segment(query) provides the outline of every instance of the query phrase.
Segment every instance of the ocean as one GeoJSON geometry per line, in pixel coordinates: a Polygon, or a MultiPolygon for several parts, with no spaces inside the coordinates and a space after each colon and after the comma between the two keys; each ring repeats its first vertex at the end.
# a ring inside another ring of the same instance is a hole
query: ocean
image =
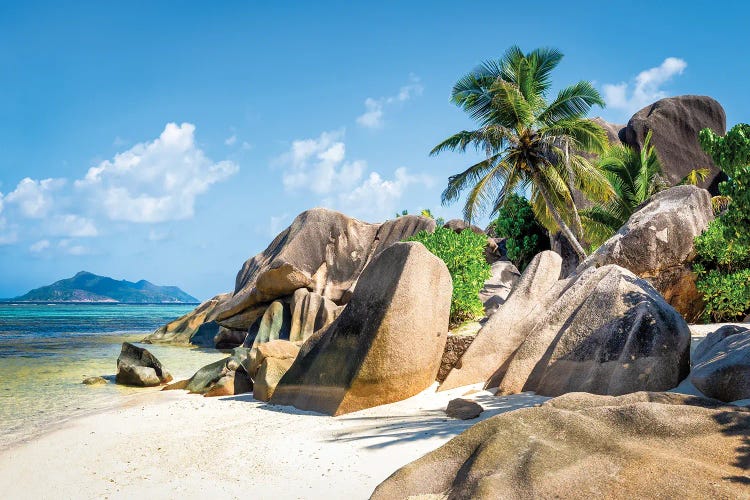
{"type": "Polygon", "coordinates": [[[176,380],[189,377],[202,366],[225,357],[225,353],[212,349],[138,344],[143,337],[158,327],[192,310],[195,305],[51,304],[14,304],[0,303],[0,447],[26,440],[45,432],[74,417],[122,405],[146,391],[155,391],[159,388],[137,388],[115,385],[116,362],[123,341],[127,341],[148,348],[172,374],[176,380]],[[89,376],[103,376],[109,380],[108,384],[91,386],[80,383],[89,376]]]}

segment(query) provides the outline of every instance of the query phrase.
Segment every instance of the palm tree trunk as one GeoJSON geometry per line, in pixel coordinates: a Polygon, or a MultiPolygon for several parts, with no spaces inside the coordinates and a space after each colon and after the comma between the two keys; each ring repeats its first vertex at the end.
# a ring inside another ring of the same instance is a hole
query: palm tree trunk
{"type": "Polygon", "coordinates": [[[543,198],[555,221],[558,225],[563,234],[568,240],[581,262],[587,257],[585,251],[568,225],[564,221],[557,209],[552,202],[545,185],[537,180],[536,184],[543,198]]]}

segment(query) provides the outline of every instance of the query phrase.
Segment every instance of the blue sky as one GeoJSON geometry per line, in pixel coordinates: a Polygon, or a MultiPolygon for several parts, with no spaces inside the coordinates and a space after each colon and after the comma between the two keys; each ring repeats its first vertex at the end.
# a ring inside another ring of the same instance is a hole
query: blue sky
{"type": "Polygon", "coordinates": [[[448,219],[460,215],[460,206],[441,207],[439,197],[448,176],[469,165],[472,155],[445,154],[433,159],[426,153],[444,137],[473,124],[448,99],[452,83],[482,60],[500,57],[507,47],[516,43],[525,50],[552,45],[567,54],[553,76],[559,87],[583,79],[592,80],[608,99],[608,108],[591,113],[624,124],[633,111],[662,95],[707,94],[722,102],[730,124],[750,120],[747,86],[750,65],[744,48],[750,9],[738,1],[733,8],[690,7],[678,2],[599,2],[539,3],[537,8],[503,2],[299,2],[271,5],[266,2],[82,2],[0,3],[0,297],[10,297],[83,270],[125,279],[177,285],[202,299],[233,288],[235,274],[244,260],[262,250],[298,213],[313,206],[328,206],[371,222],[394,216],[395,210],[428,208],[448,219]]]}

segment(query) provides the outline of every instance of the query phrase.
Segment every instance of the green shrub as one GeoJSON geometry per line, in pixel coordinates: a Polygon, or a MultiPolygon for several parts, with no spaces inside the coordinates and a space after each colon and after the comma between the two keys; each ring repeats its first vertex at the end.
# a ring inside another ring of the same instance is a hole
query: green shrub
{"type": "Polygon", "coordinates": [[[696,286],[703,296],[705,307],[702,320],[719,322],[743,320],[750,311],[750,192],[747,188],[750,184],[750,125],[742,124],[734,126],[725,136],[719,136],[709,129],[702,130],[699,135],[701,145],[719,167],[729,176],[729,180],[721,184],[721,216],[711,223],[705,232],[695,239],[696,258],[692,267],[697,276],[696,286]]]}
{"type": "Polygon", "coordinates": [[[503,206],[499,209],[497,219],[491,225],[496,235],[502,238],[507,238],[505,243],[508,259],[522,272],[528,264],[537,253],[549,249],[549,238],[545,229],[537,220],[533,213],[530,203],[523,197],[516,194],[511,194],[503,206]]]}
{"type": "Polygon", "coordinates": [[[484,252],[488,239],[467,229],[459,234],[448,228],[438,227],[433,234],[423,230],[407,240],[421,242],[428,250],[445,262],[453,281],[453,291],[450,314],[450,320],[451,326],[455,326],[465,321],[474,319],[483,315],[483,306],[477,294],[484,283],[491,275],[490,268],[485,259],[484,252]]]}
{"type": "Polygon", "coordinates": [[[709,271],[703,271],[698,273],[700,277],[696,284],[698,291],[702,294],[705,305],[703,320],[707,322],[738,322],[743,320],[750,309],[750,269],[744,269],[731,273],[727,273],[714,269],[709,271]]]}

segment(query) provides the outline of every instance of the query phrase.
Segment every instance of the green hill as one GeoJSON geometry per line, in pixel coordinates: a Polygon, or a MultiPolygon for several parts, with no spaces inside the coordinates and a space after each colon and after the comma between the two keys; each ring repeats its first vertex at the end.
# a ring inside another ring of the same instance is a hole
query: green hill
{"type": "Polygon", "coordinates": [[[50,285],[38,288],[11,300],[29,302],[107,302],[130,303],[198,303],[197,299],[173,286],[157,286],[145,280],[141,280],[135,283],[124,280],[119,281],[108,277],[99,276],[85,271],[81,271],[71,278],[60,280],[50,285]]]}

